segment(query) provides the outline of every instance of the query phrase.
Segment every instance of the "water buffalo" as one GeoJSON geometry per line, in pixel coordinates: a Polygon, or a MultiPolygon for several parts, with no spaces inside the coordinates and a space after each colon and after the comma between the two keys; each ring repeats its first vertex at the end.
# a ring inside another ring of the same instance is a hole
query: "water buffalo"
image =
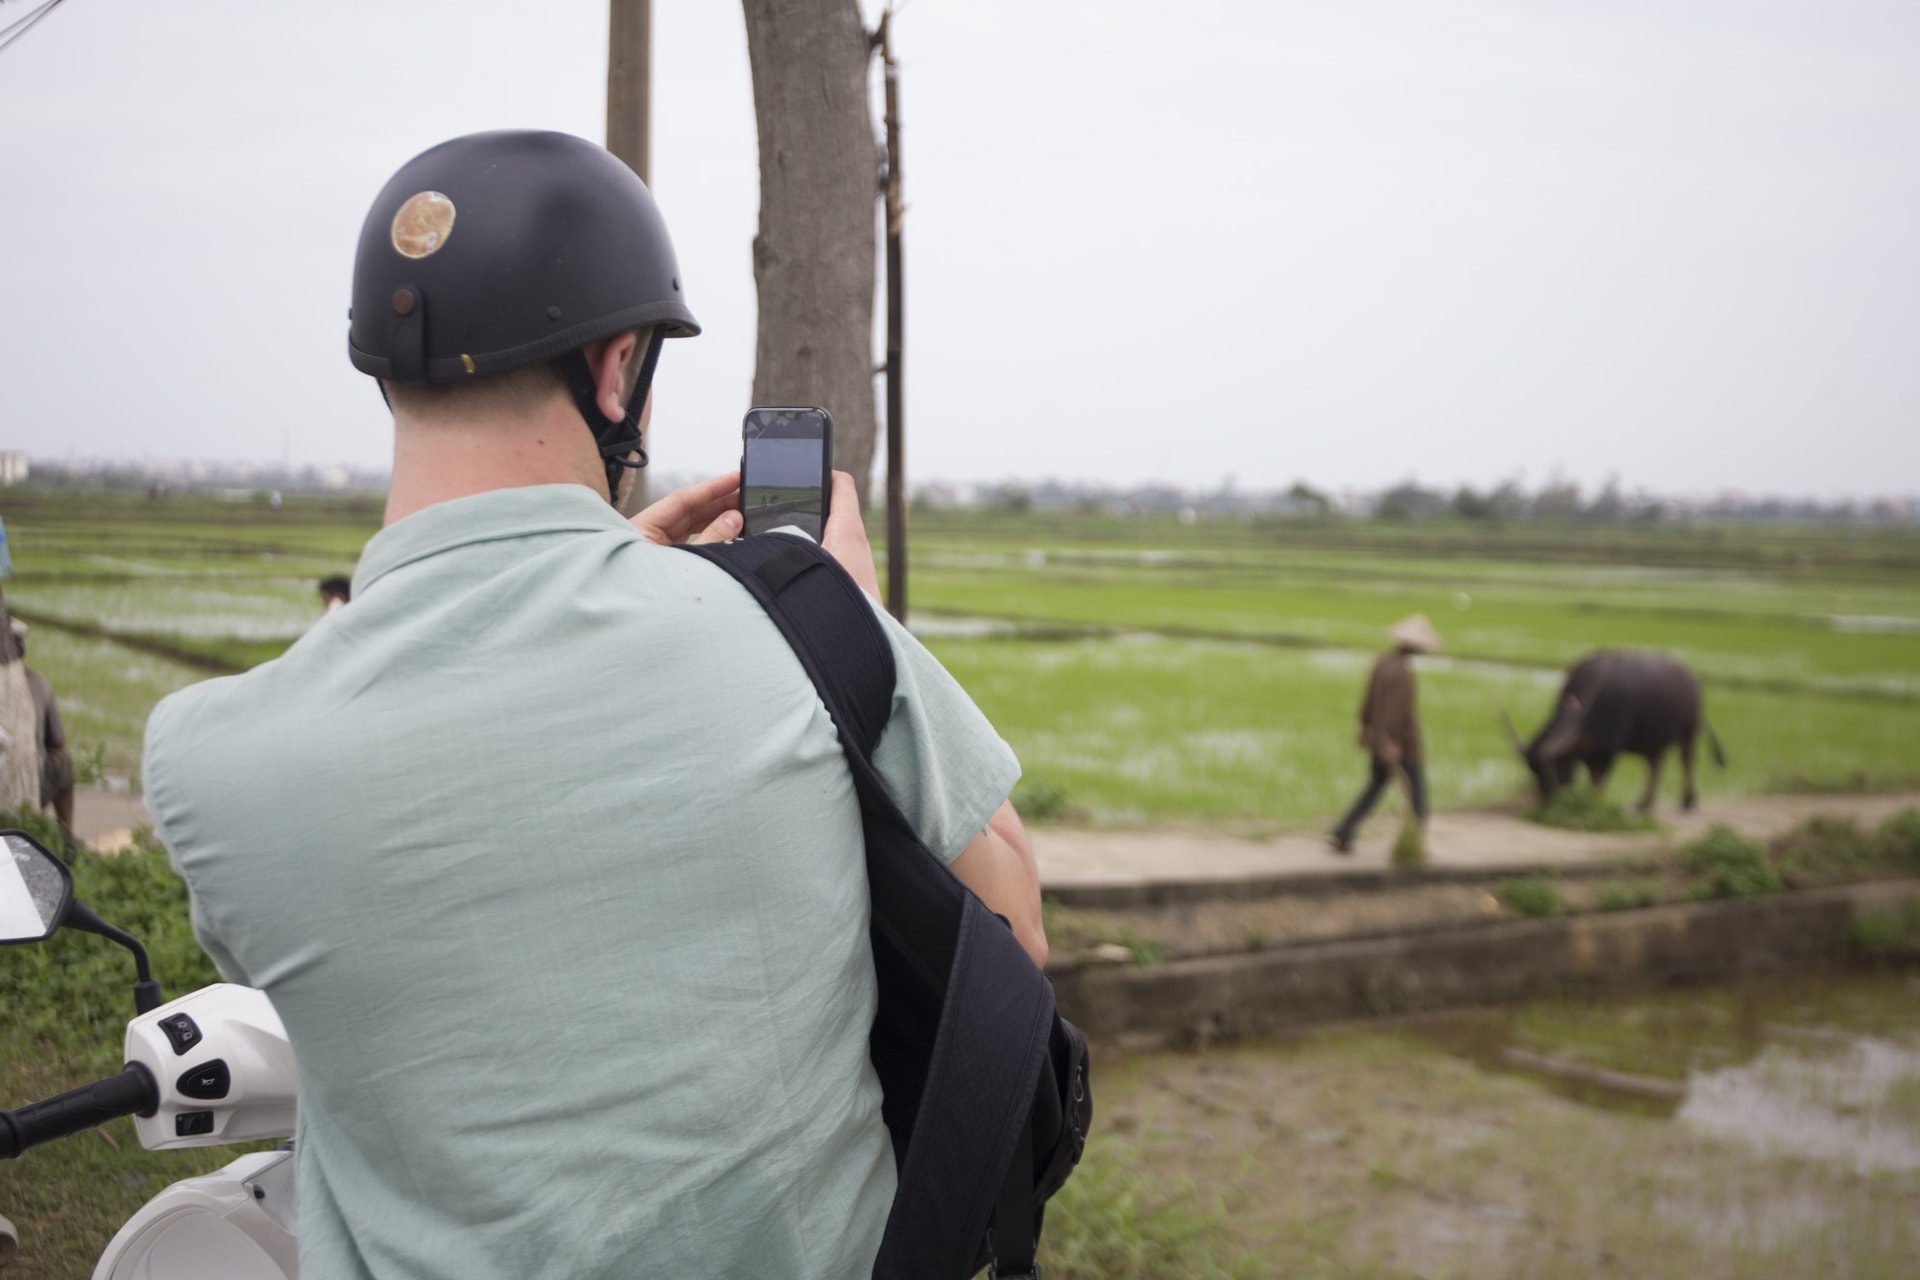
{"type": "Polygon", "coordinates": [[[1702,714],[1700,683],[1686,666],[1666,654],[1629,651],[1602,651],[1582,658],[1570,669],[1556,701],[1555,712],[1530,743],[1522,743],[1510,720],[1506,722],[1515,746],[1535,778],[1543,804],[1562,786],[1572,783],[1577,766],[1585,763],[1596,790],[1603,789],[1610,770],[1620,753],[1638,754],[1648,760],[1648,780],[1638,808],[1643,815],[1653,808],[1664,756],[1668,748],[1678,746],[1685,775],[1683,807],[1691,810],[1696,802],[1694,751],[1696,735],[1705,728],[1717,766],[1727,763],[1720,743],[1702,714]]]}

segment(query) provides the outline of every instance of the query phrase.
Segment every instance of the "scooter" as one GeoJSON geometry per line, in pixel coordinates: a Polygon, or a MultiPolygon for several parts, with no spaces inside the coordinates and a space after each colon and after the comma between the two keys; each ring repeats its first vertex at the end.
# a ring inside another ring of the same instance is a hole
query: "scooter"
{"type": "MultiPolygon", "coordinates": [[[[5,831],[0,838],[0,944],[40,943],[64,927],[106,936],[133,951],[136,966],[135,1017],[128,1025],[121,1073],[0,1115],[0,1158],[15,1158],[30,1147],[78,1133],[123,1116],[132,1116],[141,1145],[156,1151],[286,1138],[294,1131],[296,1084],[294,1057],[282,1023],[262,991],[221,982],[166,1003],[140,942],[101,919],[75,897],[67,866],[24,832],[5,831]]],[[[246,1155],[210,1174],[173,1183],[145,1204],[114,1236],[93,1272],[93,1280],[293,1280],[298,1274],[293,1152],[290,1140],[274,1150],[246,1155]]]]}

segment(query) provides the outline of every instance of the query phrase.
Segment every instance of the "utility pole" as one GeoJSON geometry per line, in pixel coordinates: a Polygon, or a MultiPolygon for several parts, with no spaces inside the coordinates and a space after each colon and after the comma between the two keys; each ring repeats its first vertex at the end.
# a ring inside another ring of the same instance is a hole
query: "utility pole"
{"type": "Polygon", "coordinates": [[[891,6],[883,14],[874,37],[883,63],[886,176],[884,203],[886,221],[885,246],[887,302],[886,375],[887,521],[887,603],[889,611],[903,624],[907,621],[907,502],[904,465],[904,330],[902,229],[903,215],[898,78],[898,67],[890,52],[891,6]]]}
{"type": "MultiPolygon", "coordinates": [[[[610,0],[609,43],[607,81],[606,147],[627,164],[644,182],[650,183],[650,120],[651,0],[610,0]]],[[[646,470],[638,471],[626,509],[631,514],[647,505],[649,489],[646,470]]],[[[649,445],[648,430],[643,428],[642,447],[649,445]]]]}

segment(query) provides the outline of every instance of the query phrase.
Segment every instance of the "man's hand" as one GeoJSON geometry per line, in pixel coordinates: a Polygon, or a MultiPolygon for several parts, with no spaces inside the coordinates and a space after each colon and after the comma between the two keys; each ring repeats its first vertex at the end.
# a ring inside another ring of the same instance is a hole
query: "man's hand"
{"type": "Polygon", "coordinates": [[[871,549],[866,535],[856,485],[849,472],[833,471],[828,517],[821,544],[848,573],[859,586],[877,601],[881,595],[871,549]]]}
{"type": "Polygon", "coordinates": [[[684,487],[662,498],[631,518],[631,523],[648,540],[660,545],[672,545],[685,541],[698,531],[697,542],[723,542],[739,535],[742,520],[738,510],[740,478],[738,472],[730,472],[713,479],[684,487]]]}
{"type": "Polygon", "coordinates": [[[1008,920],[1016,938],[1038,967],[1045,968],[1049,950],[1043,926],[1037,866],[1024,827],[1009,800],[992,815],[985,828],[951,863],[952,872],[994,912],[1008,920]]]}

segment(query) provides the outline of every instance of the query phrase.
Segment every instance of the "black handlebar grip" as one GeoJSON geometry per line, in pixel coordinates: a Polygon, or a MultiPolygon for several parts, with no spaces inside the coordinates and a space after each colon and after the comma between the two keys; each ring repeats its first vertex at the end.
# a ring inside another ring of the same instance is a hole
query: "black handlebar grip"
{"type": "Polygon", "coordinates": [[[147,1068],[131,1062],[118,1074],[10,1112],[0,1112],[0,1158],[14,1158],[30,1147],[92,1128],[118,1118],[131,1115],[149,1116],[158,1108],[160,1090],[147,1068]]]}

